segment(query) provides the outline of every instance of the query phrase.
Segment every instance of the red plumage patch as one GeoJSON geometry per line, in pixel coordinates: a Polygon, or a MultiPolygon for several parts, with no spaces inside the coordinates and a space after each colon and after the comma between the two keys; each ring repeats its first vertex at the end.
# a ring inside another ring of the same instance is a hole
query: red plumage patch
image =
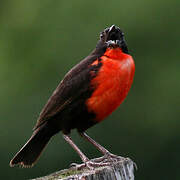
{"type": "Polygon", "coordinates": [[[97,75],[91,82],[92,86],[95,86],[96,88],[92,95],[86,102],[89,112],[93,111],[96,115],[96,119],[95,120],[99,122],[101,121],[115,110],[123,101],[127,95],[132,84],[135,70],[135,67],[134,62],[131,56],[122,52],[120,48],[112,49],[108,48],[104,55],[101,58],[102,65],[97,75]]]}

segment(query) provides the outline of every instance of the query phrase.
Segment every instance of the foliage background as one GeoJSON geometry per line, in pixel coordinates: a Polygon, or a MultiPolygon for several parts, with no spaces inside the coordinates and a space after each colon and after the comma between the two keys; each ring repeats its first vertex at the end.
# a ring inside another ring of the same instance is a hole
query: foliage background
{"type": "MultiPolygon", "coordinates": [[[[179,101],[180,83],[180,62],[179,43],[180,37],[179,0],[156,0],[146,1],[142,0],[126,1],[117,0],[107,1],[101,0],[97,1],[93,0],[89,1],[80,0],[74,1],[56,0],[52,1],[48,0],[20,0],[6,1],[1,0],[0,13],[0,81],[1,85],[0,92],[0,159],[1,179],[26,179],[46,175],[57,170],[67,168],[71,162],[80,162],[79,157],[62,138],[60,133],[52,139],[36,166],[30,169],[9,168],[9,161],[30,136],[39,113],[53,91],[66,72],[90,52],[94,48],[99,37],[99,32],[110,25],[115,24],[119,26],[124,30],[130,51],[136,62],[136,72],[133,86],[126,100],[121,107],[103,122],[88,130],[88,134],[114,153],[132,158],[138,164],[138,170],[136,174],[136,179],[141,180],[159,179],[167,180],[171,179],[179,180],[180,148],[180,105],[179,101]]],[[[72,135],[74,140],[90,158],[100,155],[91,145],[83,141],[74,131],[72,135]]]]}

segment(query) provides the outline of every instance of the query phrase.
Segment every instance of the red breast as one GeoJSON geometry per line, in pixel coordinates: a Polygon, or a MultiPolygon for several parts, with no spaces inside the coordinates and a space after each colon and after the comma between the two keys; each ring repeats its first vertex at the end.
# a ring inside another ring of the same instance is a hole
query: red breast
{"type": "MultiPolygon", "coordinates": [[[[105,53],[101,58],[102,65],[96,77],[91,81],[91,85],[95,87],[96,87],[92,95],[88,100],[87,98],[86,104],[90,112],[94,112],[96,114],[96,118],[95,120],[99,122],[103,120],[103,119],[114,111],[123,101],[127,95],[129,91],[132,84],[135,70],[135,67],[133,59],[130,55],[123,53],[121,49],[119,48],[112,49],[108,48],[105,53]]],[[[93,64],[97,63],[95,61],[93,64]]]]}

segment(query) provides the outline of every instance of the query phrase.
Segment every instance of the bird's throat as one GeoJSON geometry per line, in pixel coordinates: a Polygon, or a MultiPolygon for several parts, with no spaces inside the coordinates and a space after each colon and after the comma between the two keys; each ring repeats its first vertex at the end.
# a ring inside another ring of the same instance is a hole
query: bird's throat
{"type": "Polygon", "coordinates": [[[104,56],[106,56],[112,59],[119,60],[121,60],[127,57],[128,56],[130,55],[123,53],[122,49],[118,47],[116,48],[107,48],[105,54],[104,52],[104,56]]]}

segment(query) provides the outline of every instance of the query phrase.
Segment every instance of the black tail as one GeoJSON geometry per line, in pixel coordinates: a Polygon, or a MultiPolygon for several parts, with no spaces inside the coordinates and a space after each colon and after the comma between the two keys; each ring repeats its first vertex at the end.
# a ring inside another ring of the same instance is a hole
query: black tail
{"type": "Polygon", "coordinates": [[[34,132],[31,137],[27,142],[14,157],[10,162],[10,166],[12,167],[16,165],[27,168],[28,167],[32,167],[38,159],[40,155],[50,139],[50,138],[55,134],[50,132],[51,130],[52,129],[48,129],[47,124],[44,124],[44,125],[40,127],[36,130],[34,132]]]}

